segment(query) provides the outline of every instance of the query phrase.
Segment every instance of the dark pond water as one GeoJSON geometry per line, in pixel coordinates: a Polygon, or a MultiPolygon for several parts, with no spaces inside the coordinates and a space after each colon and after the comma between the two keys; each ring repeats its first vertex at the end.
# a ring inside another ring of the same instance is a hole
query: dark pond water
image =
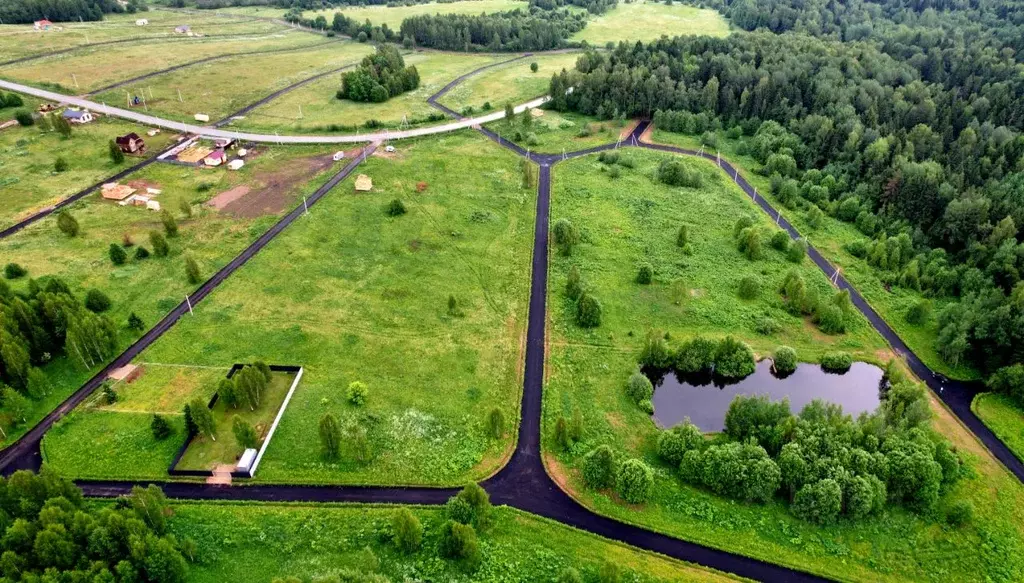
{"type": "Polygon", "coordinates": [[[699,378],[680,378],[671,371],[660,377],[651,376],[656,390],[653,395],[654,419],[661,427],[666,428],[682,423],[686,417],[705,433],[723,431],[725,415],[732,400],[738,395],[766,395],[773,400],[789,399],[791,412],[797,413],[815,398],[842,406],[844,412],[855,417],[862,412],[874,411],[880,403],[880,384],[884,370],[866,363],[855,362],[849,371],[843,374],[827,373],[818,365],[800,364],[795,372],[783,378],[776,377],[771,370],[772,362],[766,359],[758,363],[753,374],[733,384],[725,384],[709,377],[699,378]]]}

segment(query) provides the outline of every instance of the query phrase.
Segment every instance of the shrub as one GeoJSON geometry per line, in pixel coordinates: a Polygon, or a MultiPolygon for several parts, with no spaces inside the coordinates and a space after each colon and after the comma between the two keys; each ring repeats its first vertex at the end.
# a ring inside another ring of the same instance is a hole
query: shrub
{"type": "Polygon", "coordinates": [[[191,255],[185,257],[185,269],[187,281],[193,285],[200,283],[202,279],[198,264],[191,255]]]}
{"type": "Polygon", "coordinates": [[[653,386],[650,380],[638,369],[632,373],[627,382],[626,387],[626,395],[635,403],[650,399],[653,395],[653,386]]]}
{"type": "Polygon", "coordinates": [[[637,284],[646,285],[651,283],[653,278],[653,268],[650,264],[645,262],[640,265],[636,279],[637,284]]]}
{"type": "Polygon", "coordinates": [[[136,260],[142,260],[147,258],[150,256],[150,252],[144,247],[140,246],[135,249],[134,256],[136,260]]]}
{"type": "Polygon", "coordinates": [[[489,525],[492,517],[492,507],[487,492],[477,484],[470,482],[459,493],[451,498],[446,505],[446,512],[451,519],[462,524],[470,524],[482,529],[489,525]]]}
{"type": "Polygon", "coordinates": [[[158,257],[166,257],[169,253],[169,246],[163,235],[157,231],[151,231],[149,234],[149,238],[154,254],[158,257]]]}
{"type": "Polygon", "coordinates": [[[556,580],[556,583],[584,583],[584,579],[576,569],[571,567],[565,567],[560,573],[556,580]]]}
{"type": "Polygon", "coordinates": [[[10,279],[17,279],[27,274],[27,270],[19,264],[11,262],[7,264],[4,269],[4,274],[5,278],[10,279]]]}
{"type": "Polygon", "coordinates": [[[638,459],[628,459],[619,467],[616,478],[616,488],[619,495],[629,503],[638,504],[645,502],[649,497],[653,484],[653,474],[650,468],[642,461],[638,459]]]}
{"type": "Polygon", "coordinates": [[[702,184],[702,179],[699,173],[691,168],[681,160],[672,158],[666,159],[661,162],[657,171],[657,177],[660,182],[672,186],[677,186],[691,188],[699,188],[702,184]]]}
{"type": "Polygon", "coordinates": [[[530,71],[536,73],[539,69],[539,67],[537,62],[531,62],[530,65],[530,71]]]}
{"type": "Polygon", "coordinates": [[[749,227],[742,230],[737,239],[737,248],[750,260],[757,260],[763,258],[763,247],[762,243],[761,230],[756,227],[749,227]]]}
{"type": "Polygon", "coordinates": [[[716,341],[699,336],[681,346],[676,356],[675,367],[685,374],[693,374],[711,370],[715,362],[715,356],[718,346],[716,341]]]}
{"type": "Polygon", "coordinates": [[[69,165],[66,159],[62,157],[58,157],[54,163],[54,171],[57,173],[62,173],[68,170],[69,165]]]}
{"type": "Polygon", "coordinates": [[[360,381],[353,381],[348,385],[347,392],[347,398],[350,403],[356,406],[361,406],[365,405],[369,393],[367,385],[360,381]]]}
{"type": "Polygon", "coordinates": [[[66,210],[63,210],[58,213],[57,224],[61,232],[70,237],[76,237],[80,232],[80,228],[76,219],[66,210]]]}
{"type": "Polygon", "coordinates": [[[1019,404],[1024,405],[1024,364],[1017,364],[999,369],[986,381],[987,387],[991,390],[1008,396],[1015,400],[1019,404]]]}
{"type": "Polygon", "coordinates": [[[472,526],[449,520],[442,525],[439,543],[439,553],[442,557],[463,561],[469,569],[476,568],[482,558],[476,533],[472,526]]]}
{"type": "Polygon", "coordinates": [[[160,214],[160,218],[167,236],[171,238],[176,237],[178,233],[178,227],[175,219],[167,209],[163,209],[160,214]]]}
{"type": "Polygon", "coordinates": [[[965,500],[960,500],[955,502],[947,509],[946,516],[947,523],[955,527],[959,527],[970,522],[973,518],[974,511],[972,503],[965,500]]]}
{"type": "Polygon", "coordinates": [[[142,331],[145,327],[143,321],[133,311],[129,316],[127,320],[127,327],[132,330],[138,331],[142,331]]]}
{"type": "Polygon", "coordinates": [[[116,403],[118,400],[118,395],[111,384],[109,382],[105,382],[102,386],[101,391],[102,397],[105,404],[110,405],[116,403]]]}
{"type": "Polygon", "coordinates": [[[741,233],[746,229],[753,227],[755,223],[753,217],[749,216],[743,216],[738,219],[734,225],[733,236],[738,239],[741,233]]]}
{"type": "Polygon", "coordinates": [[[786,251],[786,258],[791,262],[798,264],[802,263],[803,260],[807,253],[807,243],[802,239],[796,239],[788,247],[786,251]]]}
{"type": "Polygon", "coordinates": [[[673,356],[668,347],[664,335],[660,332],[655,332],[648,333],[643,347],[640,352],[639,359],[640,366],[658,369],[666,369],[670,367],[673,360],[673,356]]]}
{"type": "Polygon", "coordinates": [[[827,334],[833,335],[844,333],[846,329],[845,320],[845,316],[841,308],[833,304],[819,306],[815,318],[819,328],[827,334]]]}
{"type": "Polygon", "coordinates": [[[115,140],[111,139],[108,144],[108,150],[109,156],[111,160],[114,164],[119,164],[123,163],[125,159],[125,155],[124,153],[117,144],[115,140]]]}
{"type": "Polygon", "coordinates": [[[237,444],[244,449],[255,448],[259,445],[259,437],[254,427],[249,423],[245,421],[240,417],[236,415],[233,419],[232,426],[232,430],[237,444]]]}
{"type": "Polygon", "coordinates": [[[689,232],[688,226],[684,224],[680,226],[677,232],[676,245],[681,248],[685,248],[688,244],[689,232]]]}
{"type": "Polygon", "coordinates": [[[567,279],[565,291],[567,296],[572,300],[577,300],[583,292],[583,284],[581,276],[577,267],[574,265],[570,267],[567,279]]]}
{"type": "Polygon", "coordinates": [[[123,265],[127,260],[127,253],[119,244],[111,243],[108,251],[109,257],[113,265],[118,266],[123,265]]]}
{"type": "Polygon", "coordinates": [[[495,439],[501,438],[505,432],[505,416],[499,408],[494,408],[489,412],[487,419],[488,434],[495,439]]]}
{"type": "Polygon", "coordinates": [[[824,212],[816,205],[811,205],[806,214],[806,219],[809,226],[815,230],[820,229],[823,224],[825,217],[824,212]]]}
{"type": "Polygon", "coordinates": [[[589,293],[584,292],[580,295],[576,305],[576,320],[578,325],[585,328],[592,328],[597,327],[601,324],[602,307],[599,301],[589,293]]]}
{"type": "Polygon", "coordinates": [[[821,358],[821,367],[828,372],[843,373],[849,370],[852,365],[853,360],[851,354],[844,352],[831,352],[824,354],[821,358]]]}
{"type": "Polygon", "coordinates": [[[341,444],[341,431],[340,426],[336,418],[331,413],[326,413],[321,418],[319,422],[319,434],[321,445],[321,450],[324,457],[329,460],[337,460],[340,454],[341,444]]]}
{"type": "Polygon", "coordinates": [[[932,305],[930,301],[931,300],[923,299],[911,306],[906,313],[905,318],[908,323],[919,326],[923,325],[928,322],[931,316],[932,305]]]}
{"type": "Polygon", "coordinates": [[[746,377],[754,372],[756,363],[752,349],[744,343],[729,336],[719,343],[715,352],[714,361],[716,375],[726,378],[735,379],[746,377]]]}
{"type": "Polygon", "coordinates": [[[404,507],[397,510],[393,516],[392,521],[392,527],[395,543],[398,548],[405,553],[412,553],[416,551],[420,548],[422,540],[423,528],[419,519],[407,508],[404,507]]]}
{"type": "Polygon", "coordinates": [[[756,320],[754,329],[759,334],[767,336],[775,334],[781,330],[781,325],[773,318],[767,315],[763,315],[756,320]]]}
{"type": "Polygon", "coordinates": [[[15,113],[15,118],[19,125],[25,127],[32,126],[35,122],[34,118],[33,118],[31,113],[25,110],[20,110],[15,113]]]}
{"type": "Polygon", "coordinates": [[[154,414],[151,423],[151,431],[154,438],[159,441],[165,439],[170,436],[172,432],[172,428],[166,417],[159,414],[154,414]]]}
{"type": "Polygon", "coordinates": [[[388,205],[385,212],[388,216],[395,217],[400,216],[406,214],[407,210],[404,204],[401,200],[396,198],[391,201],[388,205]]]}
{"type": "Polygon", "coordinates": [[[620,155],[618,151],[602,151],[598,156],[599,162],[609,165],[613,165],[617,163],[620,159],[620,155]]]}
{"type": "Polygon", "coordinates": [[[659,433],[658,445],[658,456],[674,468],[678,467],[687,451],[701,448],[704,444],[704,438],[702,432],[687,419],[682,424],[659,433]]]}
{"type": "Polygon", "coordinates": [[[607,488],[613,485],[615,478],[615,457],[611,448],[607,445],[601,445],[594,449],[584,456],[582,464],[582,475],[585,482],[589,487],[598,490],[607,488]]]}
{"type": "Polygon", "coordinates": [[[754,276],[746,276],[740,281],[739,290],[739,297],[743,299],[750,300],[756,299],[760,295],[761,289],[761,284],[759,279],[754,276]]]}
{"type": "Polygon", "coordinates": [[[84,304],[86,308],[95,313],[100,313],[106,311],[111,307],[112,303],[109,297],[101,291],[97,289],[89,289],[85,297],[84,304]]]}
{"type": "Polygon", "coordinates": [[[777,373],[785,374],[790,373],[796,370],[798,364],[796,351],[792,348],[787,346],[780,346],[775,351],[773,355],[773,365],[777,373]]]}
{"type": "Polygon", "coordinates": [[[646,399],[638,402],[637,404],[640,410],[649,415],[652,415],[654,411],[654,407],[652,399],[646,399]]]}
{"type": "Polygon", "coordinates": [[[787,232],[783,230],[776,230],[773,234],[770,240],[771,246],[777,250],[785,252],[788,251],[791,240],[787,232]]]}
{"type": "Polygon", "coordinates": [[[608,170],[608,174],[609,178],[616,179],[620,177],[621,176],[621,172],[619,168],[617,167],[612,167],[608,170]]]}
{"type": "Polygon", "coordinates": [[[842,507],[842,491],[839,485],[834,479],[827,478],[803,486],[795,495],[791,509],[794,514],[800,518],[818,524],[829,524],[835,521],[842,507]]]}
{"type": "Polygon", "coordinates": [[[579,243],[580,235],[575,226],[567,218],[562,218],[555,222],[553,229],[553,234],[556,245],[558,246],[562,255],[567,256],[571,255],[574,246],[579,243]]]}
{"type": "Polygon", "coordinates": [[[189,201],[185,199],[181,199],[179,203],[179,209],[182,213],[184,217],[189,218],[193,217],[193,211],[192,206],[189,201]]]}

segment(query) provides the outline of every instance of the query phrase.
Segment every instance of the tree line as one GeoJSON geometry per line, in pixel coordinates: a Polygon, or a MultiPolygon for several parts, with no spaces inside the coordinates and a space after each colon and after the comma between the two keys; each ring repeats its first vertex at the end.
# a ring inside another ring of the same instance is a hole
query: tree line
{"type": "Polygon", "coordinates": [[[363,102],[383,102],[402,93],[413,90],[419,86],[420,78],[415,66],[406,67],[402,56],[396,47],[389,45],[379,45],[374,55],[365,56],[358,68],[342,75],[342,85],[337,94],[337,98],[363,102]]]}
{"type": "Polygon", "coordinates": [[[45,19],[55,22],[98,21],[103,19],[104,14],[130,12],[147,9],[144,3],[136,0],[124,6],[114,0],[9,0],[0,4],[0,19],[6,24],[26,24],[45,19]]]}
{"type": "Polygon", "coordinates": [[[0,567],[5,581],[39,582],[44,581],[144,581],[154,583],[182,583],[188,579],[189,563],[195,559],[198,545],[191,539],[179,539],[168,533],[168,519],[171,509],[162,491],[157,486],[134,487],[130,495],[119,498],[111,505],[89,504],[74,483],[45,470],[38,475],[25,471],[16,472],[10,478],[0,478],[0,526],[5,534],[0,540],[0,567]]]}
{"type": "Polygon", "coordinates": [[[569,36],[583,29],[586,23],[586,15],[579,13],[573,13],[567,9],[545,10],[535,8],[530,10],[515,10],[490,14],[471,15],[451,14],[423,15],[406,18],[400,28],[400,36],[411,38],[418,46],[457,51],[504,51],[547,50],[565,47],[569,36]]]}
{"type": "Polygon", "coordinates": [[[1024,341],[1024,253],[1019,228],[1024,222],[1024,139],[1020,132],[1024,119],[1024,87],[1011,52],[987,50],[996,38],[979,39],[980,46],[955,44],[940,34],[914,50],[888,39],[884,44],[848,43],[803,35],[757,32],[720,39],[697,37],[662,39],[649,44],[621,44],[608,54],[589,52],[580,58],[575,69],[552,76],[552,107],[604,117],[652,115],[662,129],[705,135],[712,143],[720,129],[729,137],[744,137],[739,153],[751,155],[771,179],[772,191],[784,205],[802,212],[813,229],[827,214],[856,225],[866,239],[847,248],[876,266],[885,285],[909,287],[929,298],[959,298],[937,316],[939,353],[951,364],[970,363],[989,373],[1021,360],[1024,341]]]}
{"type": "Polygon", "coordinates": [[[590,14],[602,14],[612,9],[617,6],[618,0],[530,0],[528,4],[532,7],[535,6],[544,10],[553,10],[560,7],[567,6],[575,6],[585,8],[590,14]]]}

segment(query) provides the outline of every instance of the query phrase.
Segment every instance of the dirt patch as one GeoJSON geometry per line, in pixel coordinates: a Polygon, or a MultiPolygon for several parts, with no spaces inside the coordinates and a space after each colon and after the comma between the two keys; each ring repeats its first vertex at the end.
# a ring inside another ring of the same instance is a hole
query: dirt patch
{"type": "Polygon", "coordinates": [[[139,191],[145,192],[148,187],[153,189],[160,190],[163,188],[159,184],[145,179],[135,179],[125,183],[129,186],[139,191]]]}
{"type": "Polygon", "coordinates": [[[957,449],[969,452],[978,458],[982,464],[995,466],[995,468],[989,467],[985,471],[1000,470],[1001,465],[986,447],[939,401],[937,396],[928,389],[926,393],[928,397],[930,408],[934,415],[933,422],[934,427],[950,440],[957,449]]]}
{"type": "Polygon", "coordinates": [[[578,498],[578,493],[570,486],[568,478],[567,471],[561,463],[553,456],[549,454],[544,454],[544,462],[547,472],[554,482],[565,492],[570,496],[574,498],[578,498]]]}
{"type": "Polygon", "coordinates": [[[251,190],[249,186],[243,185],[239,185],[220,193],[211,199],[205,204],[218,210],[222,210],[231,203],[247,195],[251,190]]]}
{"type": "Polygon", "coordinates": [[[653,143],[651,139],[654,129],[654,123],[650,123],[640,137],[640,141],[643,143],[653,143]]]}
{"type": "Polygon", "coordinates": [[[635,120],[630,122],[625,126],[622,129],[619,134],[619,140],[623,140],[629,137],[630,135],[639,123],[639,120],[635,120]]]}
{"type": "Polygon", "coordinates": [[[268,214],[278,214],[291,207],[296,197],[295,186],[330,167],[334,162],[331,155],[322,155],[295,160],[273,171],[256,172],[250,181],[261,186],[237,186],[217,196],[208,203],[220,211],[240,217],[250,218],[268,214]],[[218,201],[222,196],[226,198],[218,201]]]}
{"type": "Polygon", "coordinates": [[[699,288],[694,288],[689,290],[690,296],[694,298],[699,298],[704,296],[706,290],[699,288]]]}
{"type": "MultiPolygon", "coordinates": [[[[386,152],[383,148],[379,148],[371,154],[372,156],[386,159],[393,160],[404,158],[397,149],[393,152],[386,152]]],[[[346,157],[350,156],[346,152],[346,157]]]]}
{"type": "Polygon", "coordinates": [[[617,429],[625,428],[625,423],[622,419],[621,413],[613,412],[609,412],[605,414],[606,419],[611,426],[617,429]]]}

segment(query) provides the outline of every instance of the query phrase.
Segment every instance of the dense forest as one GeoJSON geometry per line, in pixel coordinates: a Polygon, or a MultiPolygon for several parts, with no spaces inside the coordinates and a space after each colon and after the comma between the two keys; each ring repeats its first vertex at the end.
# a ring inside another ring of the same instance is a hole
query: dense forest
{"type": "Polygon", "coordinates": [[[0,20],[6,24],[25,24],[45,19],[55,22],[101,21],[104,14],[111,13],[134,12],[147,9],[144,2],[136,0],[123,6],[115,0],[6,0],[0,3],[0,20]]]}
{"type": "Polygon", "coordinates": [[[403,59],[397,48],[391,45],[382,45],[377,47],[376,53],[365,57],[357,69],[342,76],[342,86],[337,94],[337,98],[365,102],[383,102],[390,98],[419,87],[420,78],[415,66],[406,67],[403,59]]]}
{"type": "Polygon", "coordinates": [[[737,33],[727,38],[685,37],[618,46],[608,53],[589,52],[579,60],[576,69],[552,77],[552,107],[601,116],[653,116],[661,128],[695,134],[723,129],[735,138],[745,134],[745,151],[761,163],[776,195],[790,208],[826,213],[855,224],[865,237],[848,248],[877,268],[886,284],[921,291],[925,298],[959,298],[933,317],[926,299],[907,318],[937,318],[941,330],[935,343],[942,357],[952,364],[969,363],[988,373],[1024,359],[1024,251],[1020,229],[1024,224],[1024,79],[1016,53],[1018,12],[1008,5],[1004,10],[981,8],[939,14],[927,7],[860,3],[807,7],[781,25],[773,20],[786,3],[745,3],[724,8],[729,15],[756,6],[756,17],[743,25],[814,33],[737,33]],[[992,30],[957,23],[1003,13],[1008,20],[992,30]],[[853,31],[867,23],[866,33],[853,31]]]}
{"type": "Polygon", "coordinates": [[[402,37],[411,37],[418,46],[447,50],[468,51],[514,51],[555,49],[565,46],[568,37],[582,29],[586,24],[586,16],[581,13],[573,13],[566,9],[554,10],[533,9],[529,11],[519,10],[490,14],[472,15],[446,14],[414,16],[403,20],[400,31],[402,37]]]}
{"type": "Polygon", "coordinates": [[[613,8],[617,5],[617,0],[528,0],[531,7],[535,6],[541,9],[548,10],[552,10],[564,6],[577,6],[585,9],[592,14],[602,14],[613,8]]]}

